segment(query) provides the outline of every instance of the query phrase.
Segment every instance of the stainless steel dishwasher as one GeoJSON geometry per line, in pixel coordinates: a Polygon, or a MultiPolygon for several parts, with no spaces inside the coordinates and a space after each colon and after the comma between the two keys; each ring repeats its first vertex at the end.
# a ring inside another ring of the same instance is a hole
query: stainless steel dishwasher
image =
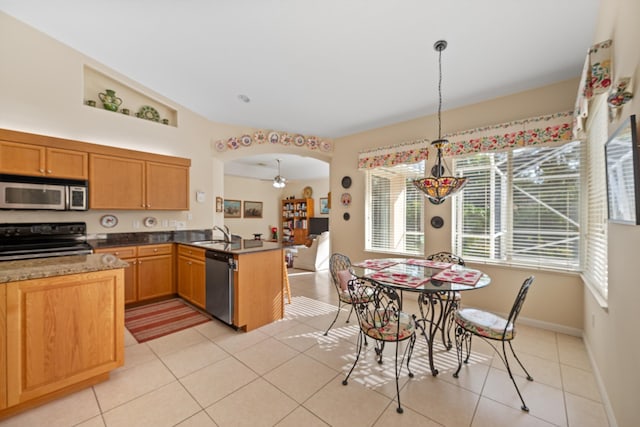
{"type": "Polygon", "coordinates": [[[234,270],[236,265],[232,254],[217,251],[207,250],[205,254],[206,260],[206,311],[222,321],[230,325],[233,323],[234,291],[234,270]]]}

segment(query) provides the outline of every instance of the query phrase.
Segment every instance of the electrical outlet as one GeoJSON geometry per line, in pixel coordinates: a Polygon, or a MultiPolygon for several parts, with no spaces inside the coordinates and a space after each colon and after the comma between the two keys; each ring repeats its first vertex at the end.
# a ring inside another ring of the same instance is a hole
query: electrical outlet
{"type": "Polygon", "coordinates": [[[169,226],[169,221],[165,219],[166,220],[162,220],[162,227],[166,228],[167,227],[169,226]]]}
{"type": "Polygon", "coordinates": [[[187,219],[190,220],[194,219],[193,218],[193,215],[190,211],[187,215],[187,219]]]}
{"type": "Polygon", "coordinates": [[[133,223],[133,228],[135,229],[139,229],[141,225],[141,224],[140,220],[134,220],[133,223]]]}

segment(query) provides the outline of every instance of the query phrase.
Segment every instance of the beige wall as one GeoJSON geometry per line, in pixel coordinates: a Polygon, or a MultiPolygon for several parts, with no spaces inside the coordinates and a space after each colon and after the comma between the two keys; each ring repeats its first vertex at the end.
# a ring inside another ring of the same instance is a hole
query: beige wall
{"type": "Polygon", "coordinates": [[[284,189],[275,189],[270,181],[266,181],[229,176],[225,176],[224,187],[224,194],[227,199],[258,201],[263,201],[264,212],[262,219],[227,218],[223,221],[234,234],[240,235],[245,238],[253,238],[253,233],[263,233],[262,239],[270,238],[270,226],[279,228],[279,237],[281,237],[281,200],[291,196],[301,199],[303,189],[307,186],[311,187],[313,191],[312,197],[314,201],[314,216],[329,216],[320,214],[319,199],[327,196],[329,185],[329,179],[289,181],[284,189]]]}
{"type": "MultiPolygon", "coordinates": [[[[637,262],[640,243],[640,227],[616,224],[608,224],[608,282],[609,288],[608,309],[601,307],[590,291],[585,291],[584,306],[584,338],[595,364],[599,381],[606,391],[607,405],[614,415],[618,426],[637,426],[640,419],[640,371],[636,368],[640,357],[640,342],[637,327],[640,323],[640,311],[637,306],[640,301],[640,269],[637,262]]],[[[620,119],[636,114],[640,119],[640,102],[637,88],[640,81],[640,51],[637,46],[640,39],[640,27],[637,22],[640,17],[640,2],[636,0],[602,0],[594,43],[611,38],[613,42],[613,59],[614,81],[622,77],[632,77],[635,98],[622,109],[620,119]]],[[[620,120],[609,123],[609,135],[620,126],[620,120]]]]}
{"type": "Polygon", "coordinates": [[[211,155],[211,141],[217,138],[240,133],[240,128],[213,123],[143,87],[139,84],[0,12],[0,97],[0,128],[4,128],[138,150],[190,158],[192,163],[191,172],[190,211],[178,212],[149,211],[125,212],[90,211],[78,213],[70,212],[1,212],[2,221],[12,222],[25,221],[87,221],[89,233],[140,231],[150,230],[145,228],[134,229],[134,223],[148,216],[155,216],[160,224],[155,230],[177,228],[163,226],[164,221],[182,221],[187,228],[202,228],[223,223],[222,215],[213,213],[214,195],[223,193],[223,164],[211,155]],[[83,105],[83,68],[85,64],[178,111],[179,127],[167,126],[83,105]],[[115,213],[119,219],[119,226],[108,230],[99,226],[99,218],[106,213],[115,213]],[[196,190],[205,192],[205,203],[196,202],[195,197],[196,190]]]}
{"type": "MultiPolygon", "coordinates": [[[[332,205],[331,218],[333,235],[338,237],[332,239],[332,250],[346,254],[354,260],[385,256],[385,254],[367,253],[364,249],[364,211],[365,173],[356,170],[358,151],[365,149],[390,145],[421,138],[433,139],[437,138],[437,124],[435,115],[418,119],[338,139],[335,143],[336,148],[331,170],[332,205]],[[350,207],[345,208],[339,205],[339,195],[345,191],[351,193],[353,201],[350,207]],[[344,175],[352,176],[353,184],[349,190],[341,189],[340,182],[344,175]],[[351,217],[350,221],[343,221],[342,214],[348,211],[351,217]]],[[[465,303],[473,304],[493,311],[506,312],[512,303],[518,288],[526,277],[532,274],[536,276],[534,287],[522,312],[522,317],[534,319],[537,324],[577,335],[582,330],[583,314],[582,302],[583,296],[582,283],[578,275],[558,274],[535,270],[518,269],[476,264],[492,276],[492,286],[465,295],[465,303]],[[565,303],[574,300],[574,305],[565,303]],[[551,300],[547,295],[555,295],[551,300]]],[[[572,110],[577,91],[578,78],[549,86],[442,113],[443,133],[457,131],[551,113],[572,110]]],[[[429,203],[425,203],[425,254],[444,250],[451,250],[451,203],[446,201],[443,205],[435,206],[429,203]],[[434,229],[429,222],[434,214],[443,217],[446,224],[440,229],[434,229]]],[[[435,156],[431,153],[431,163],[435,156]]]]}

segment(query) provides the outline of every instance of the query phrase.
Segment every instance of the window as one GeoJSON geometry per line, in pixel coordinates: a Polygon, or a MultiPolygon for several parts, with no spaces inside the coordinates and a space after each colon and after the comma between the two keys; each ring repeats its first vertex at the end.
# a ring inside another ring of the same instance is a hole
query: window
{"type": "Polygon", "coordinates": [[[366,230],[366,250],[411,255],[424,255],[424,221],[423,214],[424,198],[419,190],[412,184],[413,179],[424,177],[424,160],[417,163],[375,168],[367,171],[366,230]]]}
{"type": "Polygon", "coordinates": [[[596,289],[606,301],[608,294],[608,284],[607,209],[605,153],[604,147],[608,137],[608,108],[604,101],[605,96],[599,96],[598,102],[594,102],[587,125],[588,141],[584,148],[586,154],[585,179],[586,209],[584,222],[585,226],[584,246],[585,252],[583,274],[583,278],[588,285],[596,289]]]}
{"type": "Polygon", "coordinates": [[[535,146],[508,151],[476,154],[454,160],[454,166],[458,173],[469,178],[468,183],[463,192],[453,198],[454,224],[453,244],[455,253],[460,254],[463,258],[490,261],[505,264],[524,265],[577,270],[580,265],[580,171],[581,153],[579,140],[559,146],[535,146]]]}

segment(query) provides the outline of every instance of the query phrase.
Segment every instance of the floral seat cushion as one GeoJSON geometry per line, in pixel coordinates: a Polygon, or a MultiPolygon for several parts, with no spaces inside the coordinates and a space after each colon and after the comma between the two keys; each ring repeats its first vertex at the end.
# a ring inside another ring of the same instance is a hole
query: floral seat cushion
{"type": "MultiPolygon", "coordinates": [[[[410,337],[410,336],[414,334],[414,325],[409,315],[401,311],[399,315],[399,320],[382,321],[379,319],[364,319],[361,323],[361,328],[370,337],[377,340],[388,341],[400,341],[410,337]]],[[[387,316],[379,316],[383,318],[387,316]]]]}
{"type": "Polygon", "coordinates": [[[512,340],[515,336],[515,330],[512,324],[507,325],[507,320],[490,312],[471,308],[465,308],[455,312],[455,320],[456,324],[469,331],[477,335],[491,339],[506,340],[512,340]]]}

